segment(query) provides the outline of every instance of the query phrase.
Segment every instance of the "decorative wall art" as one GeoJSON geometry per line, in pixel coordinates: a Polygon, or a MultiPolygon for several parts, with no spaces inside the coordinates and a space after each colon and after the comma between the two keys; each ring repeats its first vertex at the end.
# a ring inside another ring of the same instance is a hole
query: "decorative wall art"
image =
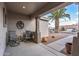
{"type": "Polygon", "coordinates": [[[24,23],[21,21],[17,21],[16,26],[18,29],[23,29],[24,27],[24,23]]]}

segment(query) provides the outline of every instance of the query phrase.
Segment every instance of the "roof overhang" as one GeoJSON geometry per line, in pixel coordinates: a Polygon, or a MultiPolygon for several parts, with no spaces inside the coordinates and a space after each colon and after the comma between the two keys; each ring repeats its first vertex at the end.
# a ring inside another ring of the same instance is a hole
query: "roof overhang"
{"type": "Polygon", "coordinates": [[[13,12],[21,14],[23,14],[31,16],[41,16],[46,14],[57,9],[65,6],[71,3],[65,2],[67,3],[63,2],[6,2],[5,5],[6,5],[6,9],[10,12],[10,11],[13,12]],[[25,6],[25,8],[21,7],[24,6],[25,6]]]}

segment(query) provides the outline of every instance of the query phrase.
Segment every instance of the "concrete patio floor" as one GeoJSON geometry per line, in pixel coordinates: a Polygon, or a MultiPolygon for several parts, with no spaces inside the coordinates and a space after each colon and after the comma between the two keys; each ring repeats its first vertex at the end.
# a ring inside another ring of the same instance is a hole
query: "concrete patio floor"
{"type": "Polygon", "coordinates": [[[21,42],[21,44],[19,46],[15,47],[7,47],[5,52],[4,55],[5,56],[60,56],[60,55],[64,56],[65,55],[61,53],[49,48],[41,43],[39,44],[37,44],[30,42],[25,43],[21,42]]]}
{"type": "Polygon", "coordinates": [[[55,56],[55,54],[53,54],[47,50],[43,48],[43,47],[38,44],[37,44],[30,42],[25,43],[21,42],[19,46],[15,47],[7,47],[5,52],[4,55],[5,56],[55,56]]]}
{"type": "Polygon", "coordinates": [[[7,47],[5,52],[4,55],[5,56],[66,56],[66,55],[60,52],[64,47],[65,49],[65,44],[68,42],[72,42],[73,38],[74,35],[70,35],[70,36],[64,38],[51,43],[46,45],[42,44],[43,43],[36,44],[32,42],[25,42],[27,43],[21,42],[19,46],[15,47],[7,47]]]}

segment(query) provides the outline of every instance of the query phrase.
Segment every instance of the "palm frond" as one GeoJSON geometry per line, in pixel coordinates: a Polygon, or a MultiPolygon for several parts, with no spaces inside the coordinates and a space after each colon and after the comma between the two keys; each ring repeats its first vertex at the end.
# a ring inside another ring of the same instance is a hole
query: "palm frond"
{"type": "Polygon", "coordinates": [[[61,16],[64,17],[69,18],[69,21],[71,19],[69,14],[65,14],[61,16]]]}
{"type": "Polygon", "coordinates": [[[52,18],[52,20],[56,20],[58,18],[64,18],[66,20],[65,18],[67,18],[71,19],[69,14],[68,14],[64,12],[68,9],[64,8],[62,8],[56,11],[51,13],[51,16],[48,17],[50,21],[52,18]]]}
{"type": "Polygon", "coordinates": [[[50,21],[50,19],[52,23],[54,19],[54,17],[52,16],[48,16],[48,20],[50,21]]]}

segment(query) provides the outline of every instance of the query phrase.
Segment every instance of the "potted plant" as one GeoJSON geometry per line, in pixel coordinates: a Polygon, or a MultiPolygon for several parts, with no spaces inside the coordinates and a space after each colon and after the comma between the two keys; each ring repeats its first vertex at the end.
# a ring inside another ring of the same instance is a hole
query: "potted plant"
{"type": "Polygon", "coordinates": [[[66,45],[66,52],[69,54],[71,54],[72,50],[72,43],[66,43],[65,47],[66,45]]]}

